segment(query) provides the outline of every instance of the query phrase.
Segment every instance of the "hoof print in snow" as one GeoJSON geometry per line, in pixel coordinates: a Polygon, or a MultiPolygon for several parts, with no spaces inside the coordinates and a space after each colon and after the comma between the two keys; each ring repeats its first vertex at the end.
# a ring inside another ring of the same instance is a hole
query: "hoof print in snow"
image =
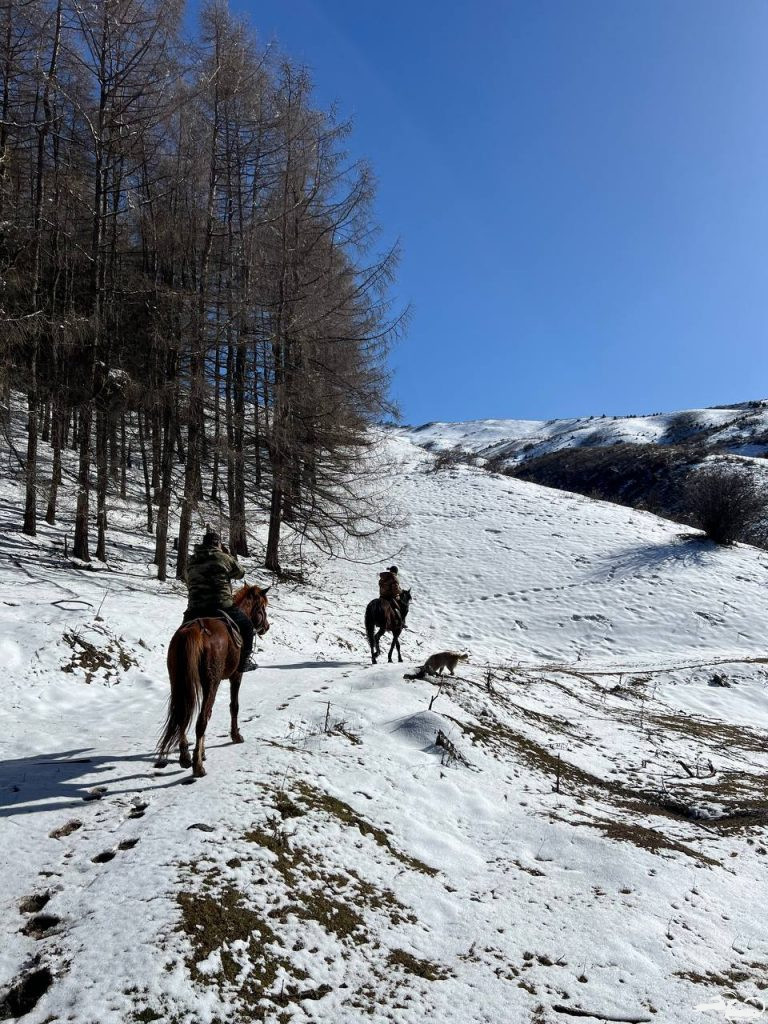
{"type": "Polygon", "coordinates": [[[42,939],[52,932],[60,923],[61,919],[55,915],[51,914],[38,914],[30,919],[22,929],[23,934],[36,939],[42,939]]]}
{"type": "Polygon", "coordinates": [[[125,839],[119,842],[118,846],[118,850],[123,851],[129,850],[134,848],[140,841],[138,837],[133,838],[125,839]]]}
{"type": "Polygon", "coordinates": [[[111,861],[116,855],[116,850],[107,850],[98,854],[92,858],[92,862],[100,864],[111,861]]]}
{"type": "Polygon", "coordinates": [[[87,802],[100,800],[107,794],[107,788],[103,786],[99,786],[92,789],[83,795],[82,799],[87,802]]]}
{"type": "Polygon", "coordinates": [[[187,827],[187,831],[188,830],[196,829],[205,832],[210,833],[215,831],[215,827],[205,823],[194,823],[187,827]]]}
{"type": "Polygon", "coordinates": [[[49,833],[49,838],[59,839],[69,835],[82,827],[82,822],[78,820],[74,819],[67,822],[63,825],[49,833]]]}
{"type": "Polygon", "coordinates": [[[39,968],[20,977],[0,999],[0,1020],[19,1018],[31,1012],[53,983],[53,976],[49,968],[39,968]]]}
{"type": "Polygon", "coordinates": [[[51,892],[45,892],[32,895],[23,899],[19,905],[19,912],[22,914],[35,914],[42,910],[50,900],[51,896],[51,892]]]}

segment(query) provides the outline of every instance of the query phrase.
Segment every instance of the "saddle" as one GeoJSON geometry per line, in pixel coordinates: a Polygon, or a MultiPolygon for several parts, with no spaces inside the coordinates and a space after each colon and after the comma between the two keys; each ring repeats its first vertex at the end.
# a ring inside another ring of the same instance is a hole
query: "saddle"
{"type": "Polygon", "coordinates": [[[380,603],[382,610],[385,623],[388,630],[392,632],[397,625],[402,628],[404,624],[401,610],[394,600],[387,598],[380,598],[380,603]]]}
{"type": "Polygon", "coordinates": [[[236,622],[220,608],[216,613],[196,616],[183,622],[182,628],[194,624],[198,626],[204,634],[210,635],[210,631],[205,624],[205,620],[214,619],[224,622],[232,641],[236,648],[241,648],[243,644],[243,640],[241,632],[236,622]]]}

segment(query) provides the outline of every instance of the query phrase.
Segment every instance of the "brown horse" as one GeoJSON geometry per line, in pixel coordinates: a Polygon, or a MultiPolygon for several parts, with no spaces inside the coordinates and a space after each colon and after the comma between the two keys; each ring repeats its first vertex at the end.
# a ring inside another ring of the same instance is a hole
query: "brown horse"
{"type": "MultiPolygon", "coordinates": [[[[179,761],[182,767],[192,767],[194,777],[203,777],[206,773],[203,764],[205,757],[205,731],[212,712],[219,684],[225,677],[230,679],[231,740],[235,743],[245,742],[238,728],[239,692],[242,676],[239,667],[241,648],[234,640],[228,624],[224,619],[207,617],[193,620],[181,626],[171,640],[167,660],[171,689],[163,734],[159,744],[156,766],[163,767],[167,764],[167,754],[178,743],[180,751],[179,761]],[[190,757],[187,731],[198,708],[194,754],[190,757]]],[[[269,589],[245,585],[234,596],[234,603],[251,618],[256,635],[263,636],[269,629],[266,594],[269,589]]]]}
{"type": "Polygon", "coordinates": [[[389,601],[382,598],[374,599],[367,605],[365,613],[365,626],[371,652],[372,663],[376,664],[381,653],[380,648],[380,638],[386,632],[392,632],[393,640],[388,655],[388,661],[391,662],[394,649],[396,648],[399,662],[403,661],[401,654],[399,638],[407,617],[412,597],[410,589],[402,591],[397,599],[400,611],[400,621],[396,619],[389,601]]]}

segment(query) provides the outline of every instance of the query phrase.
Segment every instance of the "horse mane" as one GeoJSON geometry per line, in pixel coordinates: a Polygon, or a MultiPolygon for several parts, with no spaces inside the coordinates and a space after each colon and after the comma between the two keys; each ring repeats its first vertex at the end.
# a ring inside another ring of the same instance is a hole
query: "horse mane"
{"type": "Polygon", "coordinates": [[[251,591],[256,588],[247,584],[245,584],[235,592],[233,596],[233,601],[237,607],[242,607],[245,602],[252,596],[251,591]]]}
{"type": "Polygon", "coordinates": [[[235,592],[233,596],[233,600],[236,606],[241,608],[250,601],[250,607],[246,613],[249,613],[257,597],[263,597],[265,606],[267,602],[267,598],[263,594],[262,589],[256,585],[251,585],[245,584],[235,592]]]}

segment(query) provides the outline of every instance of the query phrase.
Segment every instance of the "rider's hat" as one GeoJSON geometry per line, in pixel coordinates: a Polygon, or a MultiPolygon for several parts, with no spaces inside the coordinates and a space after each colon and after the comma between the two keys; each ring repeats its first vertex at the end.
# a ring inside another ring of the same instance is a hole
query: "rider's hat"
{"type": "Polygon", "coordinates": [[[398,567],[394,565],[388,568],[388,571],[394,573],[396,576],[398,573],[398,567]]]}

